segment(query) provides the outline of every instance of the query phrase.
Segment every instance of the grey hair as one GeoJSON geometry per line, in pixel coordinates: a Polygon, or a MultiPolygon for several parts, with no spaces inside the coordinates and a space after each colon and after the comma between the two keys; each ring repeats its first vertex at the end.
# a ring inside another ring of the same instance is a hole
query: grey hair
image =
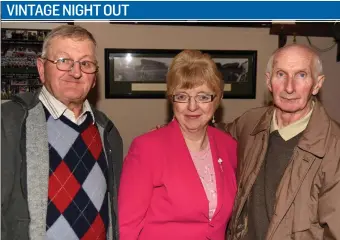
{"type": "Polygon", "coordinates": [[[61,26],[54,28],[46,37],[43,44],[41,57],[47,57],[47,52],[50,45],[50,42],[55,38],[69,38],[82,40],[86,39],[91,41],[96,46],[97,44],[95,39],[93,35],[83,27],[76,25],[61,25],[61,26]]]}
{"type": "Polygon", "coordinates": [[[314,81],[317,81],[318,77],[322,75],[323,75],[323,67],[321,59],[318,53],[316,52],[312,49],[307,46],[298,44],[290,44],[276,50],[270,57],[267,64],[266,69],[266,73],[269,73],[270,76],[272,76],[272,72],[276,55],[283,50],[287,48],[293,47],[297,47],[305,49],[311,52],[313,56],[313,65],[312,72],[314,81]]]}

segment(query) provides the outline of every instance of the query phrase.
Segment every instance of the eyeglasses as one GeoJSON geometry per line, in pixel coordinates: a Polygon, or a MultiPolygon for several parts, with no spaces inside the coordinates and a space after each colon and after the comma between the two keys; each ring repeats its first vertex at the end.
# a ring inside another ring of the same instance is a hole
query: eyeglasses
{"type": "Polygon", "coordinates": [[[186,103],[188,103],[192,97],[193,98],[194,98],[196,102],[201,103],[208,103],[213,101],[216,96],[216,95],[213,94],[201,93],[195,96],[191,96],[185,93],[177,93],[179,94],[175,94],[171,97],[173,97],[173,102],[186,103]]]}
{"type": "Polygon", "coordinates": [[[75,61],[71,59],[65,58],[60,58],[54,61],[46,58],[42,58],[54,64],[56,64],[57,69],[61,71],[71,71],[74,66],[74,64],[78,62],[80,66],[81,71],[85,73],[90,74],[97,72],[99,67],[98,67],[96,63],[90,61],[84,60],[86,61],[75,61]]]}

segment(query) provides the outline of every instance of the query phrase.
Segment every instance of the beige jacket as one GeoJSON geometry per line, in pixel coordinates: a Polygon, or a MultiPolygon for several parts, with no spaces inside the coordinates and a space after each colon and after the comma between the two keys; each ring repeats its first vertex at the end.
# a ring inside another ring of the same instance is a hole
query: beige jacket
{"type": "MultiPolygon", "coordinates": [[[[340,239],[340,128],[338,124],[330,119],[320,102],[316,101],[313,112],[307,127],[302,135],[279,185],[276,194],[275,212],[268,229],[266,240],[297,239],[295,240],[340,239]]],[[[265,156],[268,143],[270,125],[274,107],[264,107],[250,110],[230,124],[226,128],[238,142],[238,170],[237,174],[238,182],[238,191],[235,202],[232,219],[229,225],[227,239],[231,240],[242,239],[247,230],[247,201],[251,190],[265,156]]]]}

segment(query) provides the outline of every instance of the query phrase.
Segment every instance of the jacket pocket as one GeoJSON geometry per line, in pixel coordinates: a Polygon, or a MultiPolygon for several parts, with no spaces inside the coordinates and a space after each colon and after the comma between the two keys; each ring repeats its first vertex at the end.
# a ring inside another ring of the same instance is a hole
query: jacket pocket
{"type": "Polygon", "coordinates": [[[308,222],[304,221],[300,221],[300,222],[293,223],[293,233],[302,232],[307,230],[311,228],[311,224],[308,220],[308,222]]]}
{"type": "Polygon", "coordinates": [[[308,206],[304,206],[306,207],[302,207],[302,209],[296,209],[296,210],[293,217],[292,218],[292,231],[293,233],[302,232],[307,230],[311,228],[310,214],[308,206]]]}

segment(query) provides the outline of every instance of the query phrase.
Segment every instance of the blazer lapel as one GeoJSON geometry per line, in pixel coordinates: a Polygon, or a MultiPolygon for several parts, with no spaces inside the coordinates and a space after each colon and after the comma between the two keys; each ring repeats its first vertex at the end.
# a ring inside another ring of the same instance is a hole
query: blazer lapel
{"type": "Polygon", "coordinates": [[[200,209],[207,209],[203,212],[205,217],[209,218],[209,207],[208,209],[209,204],[204,188],[202,184],[191,156],[186,144],[178,123],[175,119],[168,125],[171,128],[169,133],[172,137],[172,141],[173,149],[177,149],[171,152],[172,158],[176,159],[179,155],[181,158],[179,171],[177,175],[183,177],[183,181],[185,181],[185,185],[191,193],[191,198],[194,199],[195,203],[201,206],[200,209]]]}
{"type": "Polygon", "coordinates": [[[228,159],[221,159],[218,150],[218,148],[214,139],[214,137],[211,133],[211,132],[208,127],[208,134],[210,145],[215,174],[216,183],[217,197],[217,206],[214,215],[215,216],[218,214],[221,209],[223,205],[224,200],[223,195],[224,197],[224,174],[222,166],[222,161],[228,161],[228,159]],[[220,159],[220,164],[219,162],[220,159]]]}

